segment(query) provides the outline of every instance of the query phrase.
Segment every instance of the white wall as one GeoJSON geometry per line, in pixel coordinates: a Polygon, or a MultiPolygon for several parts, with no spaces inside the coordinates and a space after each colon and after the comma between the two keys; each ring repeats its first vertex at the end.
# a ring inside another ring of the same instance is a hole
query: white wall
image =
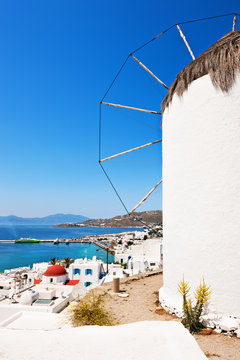
{"type": "Polygon", "coordinates": [[[64,274],[66,275],[56,276],[44,276],[43,274],[42,279],[42,283],[43,283],[47,284],[46,283],[50,284],[53,283],[53,284],[62,283],[64,284],[67,280],[68,278],[68,274],[64,274]]]}
{"type": "Polygon", "coordinates": [[[122,263],[127,263],[129,259],[130,256],[131,258],[131,251],[130,251],[126,253],[115,253],[115,262],[118,262],[124,264],[122,263]]]}
{"type": "Polygon", "coordinates": [[[164,285],[162,295],[174,302],[178,301],[177,285],[183,276],[195,288],[203,275],[208,285],[212,285],[212,303],[217,311],[230,315],[240,316],[240,268],[239,264],[240,244],[240,77],[228,95],[214,88],[208,74],[192,83],[181,99],[175,95],[171,104],[164,112],[163,119],[163,211],[164,237],[163,255],[164,285]]]}
{"type": "Polygon", "coordinates": [[[92,260],[84,262],[85,261],[76,260],[76,262],[72,263],[69,267],[69,276],[70,280],[80,280],[83,285],[87,282],[90,282],[93,286],[98,284],[102,274],[104,273],[102,262],[98,260],[92,260]],[[87,274],[86,275],[85,270],[89,269],[93,271],[92,272],[91,274],[87,274]],[[80,270],[80,274],[76,274],[74,273],[74,269],[78,269],[80,270]]]}

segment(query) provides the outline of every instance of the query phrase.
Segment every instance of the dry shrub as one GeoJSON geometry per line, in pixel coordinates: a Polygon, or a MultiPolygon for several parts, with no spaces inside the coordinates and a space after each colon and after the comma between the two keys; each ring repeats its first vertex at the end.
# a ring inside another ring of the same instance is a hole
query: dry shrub
{"type": "Polygon", "coordinates": [[[67,311],[67,321],[71,323],[71,325],[75,327],[88,325],[111,326],[116,325],[111,314],[105,310],[104,306],[103,295],[96,295],[92,293],[88,293],[84,298],[80,299],[74,304],[70,305],[67,311]]]}
{"type": "Polygon", "coordinates": [[[207,351],[206,353],[205,351],[205,354],[207,358],[215,357],[219,357],[221,356],[215,353],[211,353],[207,351]]]}

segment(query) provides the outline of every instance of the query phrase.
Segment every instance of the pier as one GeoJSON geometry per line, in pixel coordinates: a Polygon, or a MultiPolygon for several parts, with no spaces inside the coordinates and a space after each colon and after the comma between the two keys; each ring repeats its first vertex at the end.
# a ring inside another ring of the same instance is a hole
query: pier
{"type": "MultiPolygon", "coordinates": [[[[112,247],[110,247],[94,238],[95,239],[87,238],[75,238],[73,239],[59,239],[59,244],[63,244],[67,241],[70,243],[79,243],[94,244],[99,247],[113,255],[115,254],[115,252],[112,247]]],[[[55,239],[46,239],[42,240],[39,240],[41,244],[42,243],[54,243],[55,239]]],[[[16,240],[0,240],[0,243],[15,243],[16,240]]],[[[15,244],[18,245],[23,245],[21,244],[15,244]]],[[[34,245],[36,244],[32,244],[30,245],[34,245]]]]}

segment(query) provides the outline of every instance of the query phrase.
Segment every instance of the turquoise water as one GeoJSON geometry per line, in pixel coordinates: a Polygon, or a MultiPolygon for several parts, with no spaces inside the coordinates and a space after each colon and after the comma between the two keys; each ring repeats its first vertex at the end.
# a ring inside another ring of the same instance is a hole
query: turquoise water
{"type": "MultiPolygon", "coordinates": [[[[4,243],[0,243],[0,272],[2,272],[6,269],[10,269],[15,267],[32,265],[33,263],[46,261],[50,261],[54,257],[58,259],[63,259],[69,257],[74,259],[87,257],[88,258],[92,258],[94,255],[106,262],[106,251],[100,248],[93,244],[71,243],[69,245],[63,244],[55,245],[52,243],[26,244],[4,243]],[[96,251],[97,248],[100,251],[96,251]]],[[[113,256],[109,253],[109,262],[113,262],[113,256]]]]}
{"type": "Polygon", "coordinates": [[[39,299],[37,300],[36,300],[34,304],[42,304],[47,305],[45,304],[49,305],[53,300],[49,300],[39,299]]]}
{"type": "Polygon", "coordinates": [[[92,235],[97,235],[106,234],[117,233],[134,230],[138,230],[140,229],[118,228],[108,228],[74,227],[51,227],[47,225],[0,225],[0,240],[15,240],[21,237],[30,237],[42,240],[44,239],[69,238],[77,238],[92,235]]]}
{"type": "MultiPolygon", "coordinates": [[[[49,261],[54,257],[58,259],[63,259],[67,257],[73,258],[73,259],[96,256],[106,262],[106,251],[93,244],[71,243],[67,245],[63,243],[58,245],[53,245],[53,243],[25,244],[5,243],[1,243],[1,240],[15,240],[21,237],[31,237],[42,240],[42,239],[69,238],[83,237],[89,235],[99,235],[113,233],[118,233],[126,231],[136,230],[137,229],[111,228],[52,228],[48,226],[28,226],[18,225],[16,226],[0,226],[0,272],[2,272],[6,269],[10,269],[15,267],[32,265],[33,263],[45,261],[49,261]]],[[[112,262],[115,258],[109,253],[109,262],[112,262]]]]}

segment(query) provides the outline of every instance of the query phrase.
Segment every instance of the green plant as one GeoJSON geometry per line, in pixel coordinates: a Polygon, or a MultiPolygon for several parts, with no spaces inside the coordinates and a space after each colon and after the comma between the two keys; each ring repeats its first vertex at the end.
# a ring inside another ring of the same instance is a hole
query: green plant
{"type": "Polygon", "coordinates": [[[192,333],[198,332],[204,327],[200,320],[201,315],[205,304],[209,300],[211,293],[210,287],[206,285],[204,278],[203,278],[195,292],[195,296],[196,302],[194,306],[192,301],[189,297],[189,293],[191,289],[188,284],[184,279],[178,284],[178,290],[183,297],[183,315],[182,324],[192,333]]]}
{"type": "Polygon", "coordinates": [[[55,265],[57,261],[57,259],[56,258],[52,258],[50,261],[51,266],[52,265],[55,265]]]}
{"type": "Polygon", "coordinates": [[[66,313],[67,318],[66,320],[71,323],[71,325],[75,327],[88,325],[111,326],[115,325],[112,315],[105,310],[104,307],[103,296],[99,295],[94,295],[93,293],[89,293],[83,298],[77,301],[76,303],[69,306],[66,313]]]}
{"type": "Polygon", "coordinates": [[[66,258],[64,258],[64,264],[66,268],[68,268],[70,264],[74,262],[74,260],[68,257],[66,258]]]}

